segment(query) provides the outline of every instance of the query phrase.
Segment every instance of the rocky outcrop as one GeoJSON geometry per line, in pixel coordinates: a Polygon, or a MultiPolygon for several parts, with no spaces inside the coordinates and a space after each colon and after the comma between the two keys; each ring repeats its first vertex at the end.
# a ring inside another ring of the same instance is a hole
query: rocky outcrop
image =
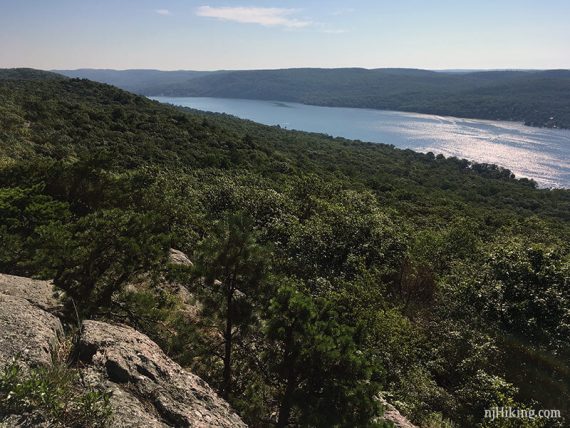
{"type": "Polygon", "coordinates": [[[174,249],[171,248],[169,251],[169,263],[173,265],[192,267],[193,265],[192,261],[190,260],[186,254],[181,251],[174,249]]]}
{"type": "Polygon", "coordinates": [[[25,367],[48,365],[52,363],[55,352],[63,335],[63,329],[60,320],[48,311],[60,308],[58,302],[54,296],[52,282],[35,280],[14,276],[0,274],[0,367],[13,359],[17,359],[25,367]]]}
{"type": "MultiPolygon", "coordinates": [[[[247,427],[225,401],[219,397],[202,379],[185,370],[166,356],[158,346],[145,335],[129,327],[96,321],[84,321],[76,349],[80,358],[77,365],[84,386],[111,392],[110,404],[113,410],[110,426],[117,428],[205,427],[247,427]]],[[[53,363],[58,346],[64,336],[62,325],[57,315],[60,309],[60,302],[51,282],[0,274],[0,369],[16,358],[22,367],[47,366],[53,363]]],[[[31,426],[19,422],[29,420],[18,415],[0,415],[0,426],[31,426]]]]}
{"type": "Polygon", "coordinates": [[[164,422],[160,416],[154,410],[153,406],[147,403],[144,397],[138,398],[126,388],[108,380],[105,374],[96,369],[90,367],[82,369],[82,378],[85,385],[94,388],[103,389],[111,394],[109,401],[112,411],[112,416],[108,426],[112,428],[167,428],[171,426],[164,422]]]}
{"type": "MultiPolygon", "coordinates": [[[[175,281],[173,282],[163,281],[162,285],[163,289],[167,289],[170,293],[178,298],[181,304],[181,313],[185,315],[190,320],[196,322],[199,320],[202,307],[197,300],[194,295],[190,292],[186,286],[175,281]]],[[[194,267],[193,263],[187,255],[181,251],[171,248],[169,251],[169,264],[174,267],[186,269],[194,267]]]]}
{"type": "MultiPolygon", "coordinates": [[[[116,428],[212,427],[227,428],[247,427],[225,401],[219,397],[203,380],[184,369],[165,355],[158,345],[145,335],[125,325],[116,325],[94,320],[88,320],[83,322],[76,349],[79,360],[77,365],[84,387],[111,392],[110,401],[113,412],[110,426],[116,428]]],[[[0,368],[15,358],[25,367],[52,365],[59,344],[63,337],[63,328],[57,314],[61,308],[60,301],[51,282],[0,274],[0,368]]],[[[385,410],[383,419],[401,428],[417,428],[388,403],[380,397],[385,410]]],[[[19,423],[21,415],[0,415],[9,417],[2,422],[8,426],[31,426],[19,423]]],[[[189,266],[190,260],[181,253],[175,256],[178,264],[189,266]]],[[[186,305],[191,306],[192,296],[188,293],[186,305]]]]}
{"type": "Polygon", "coordinates": [[[162,423],[178,427],[245,427],[245,425],[224,400],[218,397],[214,391],[200,378],[188,372],[167,357],[158,346],[146,336],[128,326],[114,325],[96,321],[85,321],[80,340],[80,358],[82,362],[100,374],[123,393],[115,407],[132,407],[134,412],[139,412],[141,408],[146,408],[146,414],[156,415],[150,426],[158,426],[162,423]]]}
{"type": "Polygon", "coordinates": [[[400,428],[419,428],[413,424],[404,416],[392,405],[385,400],[384,398],[380,397],[379,399],[384,409],[383,420],[391,422],[395,427],[400,428]]]}

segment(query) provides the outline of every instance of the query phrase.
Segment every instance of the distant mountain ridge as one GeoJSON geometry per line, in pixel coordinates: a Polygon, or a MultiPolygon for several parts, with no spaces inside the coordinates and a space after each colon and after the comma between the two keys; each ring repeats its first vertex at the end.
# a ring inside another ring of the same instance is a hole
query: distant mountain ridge
{"type": "Polygon", "coordinates": [[[292,69],[201,72],[197,71],[117,70],[62,70],[57,72],[69,77],[84,78],[110,84],[143,95],[184,97],[189,96],[273,100],[325,106],[367,108],[496,120],[508,120],[524,122],[528,125],[570,129],[570,70],[519,71],[515,70],[453,72],[395,68],[387,69],[341,68],[334,69],[312,68],[292,69]]]}
{"type": "Polygon", "coordinates": [[[191,79],[204,76],[213,72],[193,71],[187,71],[183,70],[177,71],[165,71],[149,69],[136,69],[124,70],[102,69],[78,69],[74,70],[55,70],[53,71],[68,77],[87,79],[99,82],[113,85],[132,92],[143,93],[149,88],[153,88],[160,85],[181,83],[191,79]]]}

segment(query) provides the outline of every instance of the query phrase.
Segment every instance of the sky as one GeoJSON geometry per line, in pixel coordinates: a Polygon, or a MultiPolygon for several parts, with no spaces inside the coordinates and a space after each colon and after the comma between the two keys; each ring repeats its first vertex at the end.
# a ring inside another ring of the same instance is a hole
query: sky
{"type": "Polygon", "coordinates": [[[282,1],[252,0],[0,0],[0,67],[30,67],[44,69],[107,68],[120,69],[147,68],[169,70],[265,69],[299,67],[405,67],[431,69],[535,69],[570,68],[570,0],[349,0],[288,0],[282,1]]]}

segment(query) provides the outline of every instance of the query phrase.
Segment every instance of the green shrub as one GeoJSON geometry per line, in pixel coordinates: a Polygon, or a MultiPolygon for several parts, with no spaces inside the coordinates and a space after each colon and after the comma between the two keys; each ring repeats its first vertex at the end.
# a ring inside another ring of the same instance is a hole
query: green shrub
{"type": "Polygon", "coordinates": [[[2,418],[11,415],[21,415],[34,425],[43,422],[56,427],[84,427],[95,428],[107,426],[111,415],[111,410],[109,400],[110,394],[93,389],[86,388],[81,385],[77,371],[63,364],[57,363],[48,367],[42,367],[26,370],[17,360],[13,360],[4,367],[0,374],[0,423],[2,418]]]}

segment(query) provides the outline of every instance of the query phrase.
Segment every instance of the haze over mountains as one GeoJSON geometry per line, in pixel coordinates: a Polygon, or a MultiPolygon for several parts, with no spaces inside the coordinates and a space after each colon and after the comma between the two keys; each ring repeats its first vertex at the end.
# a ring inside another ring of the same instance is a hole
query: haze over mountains
{"type": "Polygon", "coordinates": [[[139,93],[144,93],[147,89],[159,86],[183,83],[191,79],[204,76],[213,73],[211,72],[182,70],[180,71],[164,71],[148,69],[120,70],[102,69],[80,69],[76,70],[53,70],[68,77],[87,79],[116,86],[129,91],[139,93]]]}
{"type": "Polygon", "coordinates": [[[206,72],[202,71],[108,70],[85,69],[56,71],[69,77],[84,78],[114,85],[132,92],[149,96],[212,97],[275,100],[317,105],[381,109],[495,120],[510,120],[523,122],[528,125],[564,128],[570,128],[570,70],[527,70],[473,71],[460,72],[394,68],[389,69],[337,68],[338,69],[299,68],[295,69],[231,71],[206,72]]]}

